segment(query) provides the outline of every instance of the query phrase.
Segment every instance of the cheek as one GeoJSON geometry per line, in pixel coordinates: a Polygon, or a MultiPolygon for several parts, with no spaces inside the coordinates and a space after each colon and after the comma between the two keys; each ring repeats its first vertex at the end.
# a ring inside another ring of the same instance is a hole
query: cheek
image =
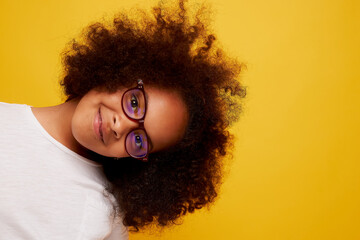
{"type": "Polygon", "coordinates": [[[128,155],[125,150],[124,145],[125,144],[121,142],[117,142],[103,148],[99,149],[99,152],[96,153],[100,153],[98,154],[109,157],[115,157],[117,158],[128,157],[128,155]]]}
{"type": "Polygon", "coordinates": [[[85,109],[80,102],[76,109],[72,118],[71,124],[71,128],[74,139],[78,142],[83,146],[90,149],[90,148],[93,144],[94,137],[93,134],[92,119],[92,115],[90,111],[84,111],[85,109]]]}
{"type": "Polygon", "coordinates": [[[90,131],[86,130],[86,125],[79,119],[75,117],[72,121],[71,128],[74,139],[82,145],[87,148],[89,148],[89,141],[90,139],[89,132],[90,131]]]}

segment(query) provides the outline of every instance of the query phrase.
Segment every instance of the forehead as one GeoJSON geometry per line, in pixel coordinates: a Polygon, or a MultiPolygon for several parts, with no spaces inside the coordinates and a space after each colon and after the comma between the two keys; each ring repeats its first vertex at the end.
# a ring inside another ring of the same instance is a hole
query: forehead
{"type": "Polygon", "coordinates": [[[144,126],[151,141],[153,146],[153,152],[167,148],[173,145],[180,140],[184,133],[188,119],[188,115],[186,107],[180,96],[175,92],[153,87],[146,87],[144,88],[147,98],[147,105],[146,114],[144,122],[144,126]]]}

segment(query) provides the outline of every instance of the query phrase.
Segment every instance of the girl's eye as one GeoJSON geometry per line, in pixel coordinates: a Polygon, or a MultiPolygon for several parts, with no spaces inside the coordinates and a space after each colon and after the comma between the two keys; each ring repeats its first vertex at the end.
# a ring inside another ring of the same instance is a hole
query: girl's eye
{"type": "Polygon", "coordinates": [[[139,106],[138,100],[134,94],[133,93],[130,101],[131,107],[136,113],[136,111],[139,106]]]}
{"type": "Polygon", "coordinates": [[[136,136],[135,137],[135,144],[138,148],[142,148],[142,138],[138,135],[136,136]]]}

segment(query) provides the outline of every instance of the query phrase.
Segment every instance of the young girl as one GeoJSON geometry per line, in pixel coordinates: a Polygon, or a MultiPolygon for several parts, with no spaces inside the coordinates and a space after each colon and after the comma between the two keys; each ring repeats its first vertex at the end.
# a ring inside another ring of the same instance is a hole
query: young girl
{"type": "Polygon", "coordinates": [[[144,14],[141,20],[131,20],[124,14],[114,19],[112,27],[97,23],[88,27],[83,41],[74,41],[69,49],[64,52],[63,59],[65,75],[61,81],[67,100],[62,104],[56,106],[41,108],[5,103],[0,103],[0,159],[1,163],[0,176],[2,183],[0,190],[0,221],[1,237],[5,239],[128,239],[128,227],[135,230],[153,223],[163,227],[173,223],[181,216],[201,208],[214,201],[221,178],[222,160],[228,153],[232,138],[227,129],[240,113],[239,99],[245,96],[245,90],[236,79],[243,65],[234,59],[229,58],[214,44],[216,37],[207,30],[207,22],[202,19],[203,8],[198,11],[192,24],[184,5],[184,1],[180,0],[174,14],[160,5],[153,8],[153,15],[144,14]]]}

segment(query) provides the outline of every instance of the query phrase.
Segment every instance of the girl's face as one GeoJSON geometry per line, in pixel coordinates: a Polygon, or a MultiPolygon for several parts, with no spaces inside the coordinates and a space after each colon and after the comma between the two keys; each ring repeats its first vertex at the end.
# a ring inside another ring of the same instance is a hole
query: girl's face
{"type": "MultiPolygon", "coordinates": [[[[86,148],[103,156],[120,158],[129,156],[125,149],[125,138],[130,131],[138,127],[138,123],[129,119],[124,113],[122,108],[121,101],[123,94],[127,89],[120,89],[114,93],[110,93],[93,89],[84,96],[79,102],[75,110],[71,123],[72,133],[77,142],[86,148]],[[99,119],[101,119],[101,137],[99,134],[99,119]]],[[[160,151],[173,145],[183,137],[188,119],[188,115],[186,107],[179,95],[173,92],[144,85],[144,89],[147,97],[147,105],[144,126],[150,141],[150,152],[160,151]]]]}

